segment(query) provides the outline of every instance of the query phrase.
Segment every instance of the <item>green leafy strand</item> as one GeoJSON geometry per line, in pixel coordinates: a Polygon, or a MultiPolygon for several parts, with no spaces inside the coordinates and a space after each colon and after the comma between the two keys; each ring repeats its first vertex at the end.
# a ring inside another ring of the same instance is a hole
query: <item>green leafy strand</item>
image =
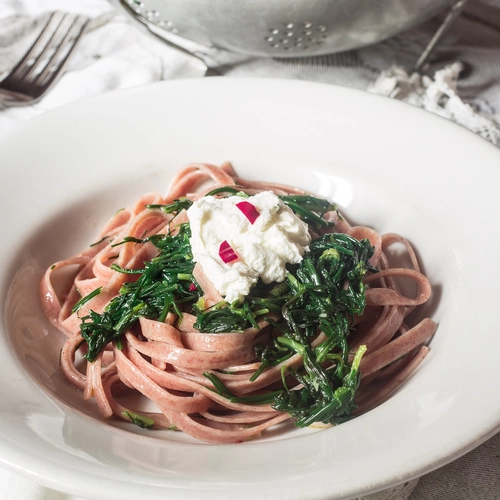
{"type": "MultiPolygon", "coordinates": [[[[283,319],[278,322],[270,321],[278,335],[270,344],[260,344],[256,346],[256,355],[261,362],[261,366],[250,379],[255,381],[268,366],[276,366],[297,353],[303,358],[303,368],[282,374],[284,389],[272,395],[272,406],[276,409],[290,414],[298,426],[308,426],[315,422],[338,424],[350,418],[355,405],[355,395],[359,382],[359,363],[365,349],[363,345],[356,353],[353,362],[349,364],[349,349],[347,341],[350,331],[350,323],[353,316],[362,313],[365,307],[365,290],[363,279],[367,271],[375,271],[368,262],[374,251],[368,240],[359,241],[347,235],[332,233],[320,237],[311,243],[310,251],[298,266],[290,266],[286,282],[270,289],[260,285],[246,298],[250,313],[258,306],[266,305],[280,307],[283,319]],[[315,347],[311,347],[311,340],[316,337],[319,329],[325,334],[326,339],[315,347]],[[286,376],[292,376],[300,387],[295,390],[287,390],[286,376]]],[[[270,395],[254,396],[254,403],[270,402],[270,395]]],[[[226,316],[230,315],[235,306],[226,307],[226,316]]],[[[243,402],[234,396],[230,396],[231,400],[243,402]]]]}
{"type": "MultiPolygon", "coordinates": [[[[346,235],[334,233],[322,236],[311,243],[309,252],[299,265],[290,266],[285,283],[265,285],[260,281],[242,303],[228,304],[224,301],[206,310],[200,306],[198,290],[193,290],[194,279],[192,275],[194,264],[189,243],[189,225],[184,224],[176,236],[157,235],[142,239],[125,238],[123,242],[143,243],[150,241],[159,249],[159,255],[139,270],[130,270],[114,265],[112,269],[135,276],[135,280],[124,284],[118,296],[112,300],[101,315],[91,311],[82,320],[81,328],[83,336],[88,345],[87,359],[92,362],[110,341],[116,340],[141,316],[163,321],[170,311],[181,315],[180,305],[189,302],[197,318],[195,325],[200,331],[216,333],[243,330],[249,327],[257,327],[258,318],[267,318],[277,333],[270,344],[257,344],[255,352],[262,365],[250,379],[255,381],[267,367],[276,365],[297,354],[303,358],[303,368],[282,373],[283,389],[266,394],[241,397],[232,395],[215,374],[206,374],[213,384],[216,391],[236,402],[252,404],[272,403],[275,409],[289,413],[298,426],[306,426],[318,421],[335,424],[349,419],[355,406],[354,397],[359,381],[359,363],[365,347],[358,350],[352,363],[348,363],[349,351],[347,341],[350,330],[350,318],[364,311],[365,301],[363,278],[368,270],[375,271],[368,263],[374,249],[367,240],[359,241],[346,235]],[[327,339],[313,348],[310,343],[320,329],[327,339]],[[299,384],[299,389],[289,390],[286,383],[292,376],[299,384]],[[279,311],[282,319],[276,323],[269,316],[279,311]]],[[[328,202],[311,196],[282,196],[281,198],[299,217],[315,228],[325,228],[334,224],[324,219],[324,214],[337,208],[328,202]]],[[[189,206],[189,200],[182,199],[171,205],[150,205],[150,209],[160,209],[167,213],[174,213],[189,206]]],[[[81,307],[90,297],[82,299],[76,308],[81,307]]],[[[221,190],[233,194],[236,188],[221,190]]]]}
{"type": "Polygon", "coordinates": [[[318,198],[311,195],[285,195],[279,197],[283,202],[293,210],[296,215],[309,225],[315,228],[328,227],[332,227],[334,223],[325,219],[324,214],[331,211],[337,211],[337,206],[324,199],[318,198]]]}
{"type": "Polygon", "coordinates": [[[359,241],[347,235],[333,233],[322,236],[311,243],[310,252],[295,271],[288,274],[287,278],[293,297],[283,307],[283,316],[289,329],[276,339],[275,344],[301,355],[304,361],[303,370],[290,373],[302,387],[297,390],[286,390],[276,398],[273,408],[290,413],[298,426],[307,426],[318,421],[326,423],[337,424],[349,419],[355,406],[354,399],[359,380],[359,363],[365,347],[359,349],[352,364],[348,364],[349,350],[347,341],[350,331],[350,319],[356,314],[361,314],[365,306],[365,290],[363,279],[368,270],[373,270],[368,261],[374,251],[368,240],[359,241]],[[313,348],[309,343],[320,329],[327,339],[313,348]]]}
{"type": "Polygon", "coordinates": [[[137,275],[137,279],[126,283],[121,287],[119,295],[113,298],[102,313],[97,313],[91,310],[81,320],[81,333],[89,348],[84,358],[92,362],[110,341],[116,340],[141,317],[164,321],[170,311],[182,316],[180,308],[181,303],[195,302],[200,297],[192,273],[194,266],[189,240],[190,234],[189,224],[184,224],[179,227],[179,233],[175,236],[165,235],[156,235],[143,239],[125,238],[123,242],[145,243],[151,241],[159,251],[159,255],[146,263],[143,269],[133,270],[124,269],[114,265],[113,269],[120,272],[137,275]]]}

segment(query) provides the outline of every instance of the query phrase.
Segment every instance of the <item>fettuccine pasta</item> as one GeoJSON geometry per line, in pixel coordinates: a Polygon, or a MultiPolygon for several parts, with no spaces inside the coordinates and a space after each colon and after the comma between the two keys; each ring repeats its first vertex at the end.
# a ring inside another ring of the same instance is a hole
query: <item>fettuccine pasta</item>
{"type": "MultiPolygon", "coordinates": [[[[114,298],[128,299],[138,292],[132,287],[156,264],[165,244],[190,232],[186,206],[210,193],[217,197],[227,196],[226,187],[244,197],[268,190],[281,197],[308,195],[299,189],[271,183],[248,181],[238,177],[230,163],[218,167],[207,164],[190,164],[178,172],[165,195],[150,193],[141,197],[133,207],[117,212],[96,238],[96,243],[77,255],[55,263],[47,269],[41,283],[41,299],[48,319],[67,339],[61,353],[61,368],[69,382],[81,390],[85,399],[94,399],[104,419],[118,418],[154,429],[176,429],[209,443],[235,443],[258,437],[268,428],[290,419],[301,425],[331,425],[366,412],[385,401],[401,386],[428,353],[426,343],[436,330],[436,324],[428,318],[410,326],[407,322],[408,315],[431,297],[431,284],[420,270],[415,253],[407,240],[398,234],[379,234],[371,228],[351,225],[334,208],[318,215],[327,223],[323,226],[309,225],[311,248],[326,235],[341,235],[347,243],[365,242],[368,254],[362,271],[359,292],[364,301],[356,314],[342,314],[346,319],[346,337],[334,341],[327,317],[321,317],[317,327],[303,326],[297,318],[286,324],[283,316],[291,316],[298,299],[293,297],[295,277],[290,276],[282,283],[268,285],[262,289],[279,307],[256,307],[257,300],[254,296],[248,322],[233,331],[202,331],[200,318],[207,312],[239,314],[244,306],[227,304],[197,262],[185,260],[190,269],[176,273],[176,283],[154,281],[174,301],[159,305],[156,316],[144,305],[149,293],[142,289],[144,297],[132,306],[126,318],[109,328],[113,336],[110,340],[104,334],[114,298]],[[121,395],[136,391],[153,403],[154,410],[148,411],[125,407],[121,395]],[[64,294],[55,292],[54,277],[59,270],[76,266],[78,270],[64,294]],[[391,267],[388,254],[392,245],[403,245],[411,263],[408,268],[391,267]],[[306,397],[320,397],[314,411],[302,408],[309,382],[313,385],[306,397]],[[400,279],[412,282],[416,293],[403,294],[400,279]],[[319,407],[325,400],[331,410],[327,417],[319,407]],[[311,382],[316,367],[323,382],[311,382]],[[165,209],[180,201],[185,204],[172,211],[165,209]],[[327,384],[324,394],[316,387],[327,384]],[[307,345],[300,344],[299,339],[307,339],[307,345]]],[[[340,258],[329,248],[319,258],[327,273],[331,261],[340,258]]],[[[311,293],[310,304],[323,285],[300,286],[311,293]]],[[[352,284],[345,278],[340,293],[352,284]]],[[[289,266],[293,275],[299,264],[289,266]]]]}

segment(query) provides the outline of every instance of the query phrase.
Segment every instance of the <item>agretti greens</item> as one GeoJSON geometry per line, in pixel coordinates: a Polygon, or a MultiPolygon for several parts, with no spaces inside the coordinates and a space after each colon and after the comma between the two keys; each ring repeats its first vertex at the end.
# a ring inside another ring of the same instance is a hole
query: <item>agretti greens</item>
{"type": "MultiPolygon", "coordinates": [[[[371,267],[368,260],[374,252],[368,240],[359,241],[345,234],[328,233],[312,241],[310,251],[298,265],[289,266],[286,282],[267,285],[259,282],[242,303],[220,303],[209,309],[204,309],[200,290],[193,276],[194,263],[189,242],[190,233],[189,224],[182,224],[175,235],[157,235],[141,239],[125,238],[123,242],[152,243],[158,249],[158,256],[145,264],[144,268],[132,271],[115,265],[114,270],[135,275],[133,280],[124,284],[118,296],[110,302],[103,313],[99,314],[91,310],[81,318],[81,331],[88,348],[84,358],[92,362],[110,341],[117,340],[141,317],[163,321],[170,311],[180,316],[187,309],[198,317],[194,326],[203,332],[220,333],[256,327],[258,319],[267,319],[274,331],[271,341],[256,346],[255,352],[262,365],[250,378],[254,381],[269,367],[278,365],[293,356],[300,355],[304,366],[298,370],[282,369],[283,388],[263,396],[238,397],[231,394],[214,373],[206,373],[216,391],[232,400],[254,404],[271,403],[276,410],[287,412],[298,426],[307,426],[315,422],[336,424],[349,419],[355,406],[354,399],[360,376],[359,364],[365,348],[360,348],[350,364],[348,341],[352,316],[363,313],[365,305],[363,277],[371,267]],[[313,348],[311,342],[323,331],[325,339],[313,348]]],[[[281,196],[281,198],[296,214],[316,230],[333,225],[323,217],[326,212],[336,209],[334,205],[313,196],[281,196]]],[[[175,214],[189,206],[190,201],[183,199],[169,205],[156,205],[148,207],[175,214]]],[[[83,298],[73,309],[77,310],[92,296],[83,298]]]]}

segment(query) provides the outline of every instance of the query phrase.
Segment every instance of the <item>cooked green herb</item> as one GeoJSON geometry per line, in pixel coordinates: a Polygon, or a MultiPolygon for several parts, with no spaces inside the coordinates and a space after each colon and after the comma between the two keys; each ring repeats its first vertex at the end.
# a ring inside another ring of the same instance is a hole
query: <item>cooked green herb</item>
{"type": "Polygon", "coordinates": [[[103,287],[99,287],[94,290],[84,297],[81,298],[73,307],[71,311],[73,313],[77,311],[86,303],[91,299],[96,296],[101,292],[102,288],[103,287]]]}
{"type": "Polygon", "coordinates": [[[282,390],[267,392],[261,394],[248,396],[237,396],[232,393],[216,375],[210,372],[206,372],[202,374],[211,381],[214,388],[215,392],[227,398],[232,402],[246,404],[268,404],[273,402],[278,395],[282,394],[282,390]]]}
{"type": "Polygon", "coordinates": [[[242,303],[227,304],[223,302],[208,309],[201,309],[195,305],[193,309],[197,316],[197,320],[194,325],[199,331],[212,333],[235,332],[242,331],[250,326],[258,327],[251,309],[250,303],[246,301],[242,303]]]}
{"type": "Polygon", "coordinates": [[[205,195],[208,196],[215,196],[216,194],[227,193],[231,195],[235,195],[243,197],[248,197],[250,196],[246,193],[245,193],[239,188],[234,187],[230,186],[223,186],[210,191],[205,195]]]}
{"type": "Polygon", "coordinates": [[[303,386],[298,390],[287,390],[277,397],[273,407],[291,414],[298,426],[306,426],[316,421],[335,424],[349,418],[354,407],[354,398],[359,378],[359,361],[364,349],[359,350],[352,365],[348,364],[349,349],[347,341],[350,331],[350,320],[354,314],[362,314],[365,304],[363,277],[368,270],[373,270],[368,261],[374,251],[368,240],[359,241],[344,234],[331,233],[314,240],[310,246],[310,252],[294,271],[289,272],[287,279],[293,297],[283,305],[283,316],[288,329],[282,327],[282,333],[275,341],[274,353],[267,353],[268,358],[278,358],[283,355],[283,348],[300,355],[304,361],[303,370],[289,373],[303,386]],[[327,339],[314,348],[310,346],[310,341],[320,329],[327,339]]]}
{"type": "MultiPolygon", "coordinates": [[[[85,357],[88,361],[93,361],[109,342],[116,340],[141,317],[164,321],[170,311],[182,316],[179,304],[197,301],[199,297],[197,290],[189,286],[194,280],[192,273],[194,267],[189,240],[190,233],[188,224],[183,224],[176,236],[164,235],[157,235],[142,239],[129,238],[125,240],[140,243],[151,241],[159,250],[159,255],[146,263],[143,269],[131,271],[138,276],[136,281],[128,282],[123,285],[118,296],[112,299],[101,315],[91,310],[82,319],[80,329],[88,347],[85,357]],[[191,281],[185,278],[191,276],[191,281]]],[[[112,266],[115,270],[127,273],[131,272],[118,266],[112,266]]]]}
{"type": "Polygon", "coordinates": [[[323,216],[326,212],[338,210],[335,204],[331,204],[329,201],[309,195],[286,195],[284,196],[280,196],[281,200],[293,210],[296,215],[314,228],[334,226],[334,224],[324,219],[323,216]]]}
{"type": "Polygon", "coordinates": [[[182,197],[169,204],[152,204],[146,205],[146,208],[151,209],[160,209],[167,214],[180,212],[183,209],[188,209],[192,205],[192,201],[187,198],[182,197]]]}
{"type": "Polygon", "coordinates": [[[355,407],[355,395],[359,382],[360,375],[359,370],[359,364],[366,347],[362,345],[358,350],[351,366],[342,378],[338,379],[338,374],[326,369],[322,368],[315,358],[313,350],[309,346],[282,338],[280,342],[286,342],[289,346],[303,357],[305,373],[293,373],[295,377],[303,386],[296,390],[284,391],[275,398],[273,406],[277,410],[287,412],[291,415],[297,426],[305,427],[317,422],[338,424],[350,419],[352,412],[355,407]]]}
{"type": "Polygon", "coordinates": [[[155,423],[153,419],[144,415],[139,414],[129,410],[130,411],[125,411],[121,414],[128,420],[142,428],[146,428],[149,429],[153,427],[155,423]]]}
{"type": "MultiPolygon", "coordinates": [[[[262,365],[250,379],[255,381],[267,367],[277,365],[295,354],[299,354],[303,359],[303,368],[299,371],[291,371],[283,376],[290,375],[301,385],[301,389],[293,390],[284,389],[273,395],[272,404],[275,409],[289,413],[298,426],[307,426],[316,421],[335,424],[348,420],[355,406],[354,399],[359,380],[359,363],[365,347],[359,349],[352,364],[348,364],[349,350],[347,341],[350,331],[350,318],[363,312],[365,305],[363,278],[368,270],[375,271],[368,261],[374,251],[368,240],[359,241],[347,235],[331,233],[314,240],[310,246],[310,251],[298,266],[290,266],[286,283],[268,290],[262,285],[253,290],[245,302],[250,315],[256,307],[280,305],[283,320],[276,322],[271,321],[278,334],[271,345],[256,345],[256,354],[262,365]],[[310,344],[320,329],[327,338],[313,349],[310,344]],[[263,296],[255,297],[259,291],[263,296]]],[[[224,320],[229,324],[235,309],[234,305],[228,305],[224,320]]],[[[260,403],[269,401],[269,395],[256,398],[260,403]]],[[[229,396],[232,401],[245,402],[240,399],[229,396]]]]}
{"type": "MultiPolygon", "coordinates": [[[[135,276],[135,280],[124,284],[119,295],[112,300],[101,315],[91,311],[82,319],[81,330],[88,347],[87,360],[93,361],[109,342],[116,340],[141,317],[164,321],[170,311],[182,316],[181,308],[188,306],[197,318],[194,327],[203,332],[220,333],[258,327],[258,319],[267,319],[273,332],[269,343],[255,345],[255,355],[262,365],[249,379],[255,382],[268,367],[276,366],[298,353],[303,359],[303,366],[298,370],[282,370],[283,389],[259,395],[234,396],[215,374],[208,372],[204,375],[212,382],[215,391],[234,402],[253,404],[271,403],[275,409],[290,413],[297,426],[307,426],[318,421],[335,424],[349,419],[355,406],[355,393],[359,383],[359,364],[365,348],[359,348],[350,365],[348,341],[352,316],[363,313],[365,305],[364,277],[367,271],[376,271],[368,264],[374,250],[368,240],[359,241],[345,234],[329,233],[311,241],[310,251],[298,265],[289,266],[285,283],[265,285],[259,281],[243,302],[220,303],[204,310],[193,275],[194,264],[189,242],[190,230],[188,224],[181,224],[178,235],[156,235],[144,238],[125,238],[120,244],[130,242],[140,244],[150,242],[158,248],[159,255],[145,264],[143,269],[132,270],[113,265],[114,270],[135,276]],[[326,339],[314,348],[310,344],[321,330],[326,339]],[[274,312],[279,312],[280,320],[272,320],[274,312]]],[[[280,197],[297,215],[314,228],[323,228],[334,225],[323,217],[325,213],[336,209],[335,205],[315,197],[291,195],[280,197]]],[[[150,209],[160,209],[169,214],[190,207],[190,200],[182,199],[168,205],[149,205],[150,209]]],[[[211,193],[240,194],[238,188],[224,187],[211,193]]],[[[75,305],[75,311],[93,296],[89,295],[75,305]]]]}
{"type": "Polygon", "coordinates": [[[234,395],[215,374],[208,372],[206,372],[202,374],[211,381],[217,393],[225,397],[230,398],[234,397],[234,395]]]}
{"type": "Polygon", "coordinates": [[[101,238],[101,239],[94,243],[90,245],[91,247],[96,246],[108,239],[109,239],[109,236],[106,235],[101,238]]]}

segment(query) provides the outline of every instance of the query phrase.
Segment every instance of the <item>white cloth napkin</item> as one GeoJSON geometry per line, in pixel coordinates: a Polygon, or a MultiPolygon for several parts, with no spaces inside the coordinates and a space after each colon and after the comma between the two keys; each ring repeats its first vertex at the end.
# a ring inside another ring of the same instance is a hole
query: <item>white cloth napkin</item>
{"type": "Polygon", "coordinates": [[[70,61],[67,70],[54,89],[35,105],[9,108],[0,112],[0,133],[15,123],[46,111],[80,99],[112,90],[143,85],[160,80],[203,76],[206,68],[198,59],[171,48],[155,38],[147,36],[130,26],[125,17],[115,12],[106,0],[88,0],[76,2],[67,2],[63,0],[50,0],[44,1],[30,0],[16,1],[4,0],[0,5],[0,75],[9,71],[34,41],[46,23],[50,12],[58,10],[79,12],[92,18],[88,31],[82,39],[78,49],[70,61]]]}
{"type": "MultiPolygon", "coordinates": [[[[92,17],[89,30],[69,64],[66,73],[48,95],[34,106],[0,109],[0,133],[6,132],[18,122],[73,101],[111,90],[143,85],[156,81],[177,78],[204,77],[207,65],[212,71],[228,77],[247,76],[304,79],[364,89],[408,102],[458,122],[500,146],[500,0],[470,0],[470,5],[433,53],[427,76],[413,74],[412,69],[420,54],[440,24],[442,17],[438,17],[416,28],[376,45],[345,53],[325,56],[288,59],[268,59],[249,57],[197,46],[195,52],[204,62],[172,48],[139,30],[105,0],[80,0],[74,3],[63,0],[1,0],[0,5],[0,78],[13,67],[41,30],[49,12],[59,10],[78,12],[92,17]]],[[[498,500],[500,496],[500,433],[480,447],[450,464],[422,477],[386,491],[365,497],[360,500],[498,500]]],[[[77,497],[49,489],[5,469],[0,469],[0,500],[84,500],[77,497]]]]}

